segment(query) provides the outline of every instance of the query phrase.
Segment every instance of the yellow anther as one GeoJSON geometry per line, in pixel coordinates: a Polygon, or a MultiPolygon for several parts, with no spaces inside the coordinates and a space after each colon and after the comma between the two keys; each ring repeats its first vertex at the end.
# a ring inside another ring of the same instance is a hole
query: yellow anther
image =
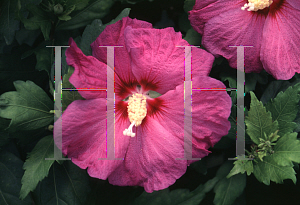
{"type": "Polygon", "coordinates": [[[129,97],[128,106],[127,105],[128,111],[128,116],[131,123],[131,124],[127,130],[126,128],[123,132],[123,134],[129,136],[134,137],[135,135],[136,134],[132,132],[132,129],[133,125],[138,126],[140,125],[142,121],[145,117],[147,113],[146,102],[146,98],[144,95],[137,93],[136,93],[131,96],[133,97],[129,97]]]}
{"type": "Polygon", "coordinates": [[[242,7],[240,8],[243,10],[247,9],[247,11],[256,11],[261,10],[270,6],[273,2],[272,0],[248,0],[248,4],[246,4],[242,7]]]}

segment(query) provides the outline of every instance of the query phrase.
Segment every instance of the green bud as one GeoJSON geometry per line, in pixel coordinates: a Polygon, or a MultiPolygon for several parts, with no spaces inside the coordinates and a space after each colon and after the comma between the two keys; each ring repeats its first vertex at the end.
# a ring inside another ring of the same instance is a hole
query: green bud
{"type": "Polygon", "coordinates": [[[53,7],[54,13],[55,15],[59,15],[63,13],[63,6],[60,4],[58,4],[53,7]]]}

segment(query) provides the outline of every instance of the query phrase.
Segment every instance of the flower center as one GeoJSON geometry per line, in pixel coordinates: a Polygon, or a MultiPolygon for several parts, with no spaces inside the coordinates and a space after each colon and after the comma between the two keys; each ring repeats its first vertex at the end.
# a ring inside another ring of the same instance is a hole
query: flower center
{"type": "Polygon", "coordinates": [[[256,11],[261,10],[270,6],[273,2],[272,0],[248,0],[249,3],[244,5],[244,6],[240,8],[243,10],[247,9],[249,11],[256,11]]]}
{"type": "Polygon", "coordinates": [[[131,124],[127,130],[126,128],[123,132],[123,134],[129,136],[134,137],[135,135],[136,134],[132,132],[132,128],[134,124],[136,127],[140,125],[142,121],[145,117],[147,113],[146,104],[146,97],[142,94],[136,93],[131,96],[133,97],[129,97],[128,106],[127,105],[128,111],[128,116],[131,123],[131,124]]]}

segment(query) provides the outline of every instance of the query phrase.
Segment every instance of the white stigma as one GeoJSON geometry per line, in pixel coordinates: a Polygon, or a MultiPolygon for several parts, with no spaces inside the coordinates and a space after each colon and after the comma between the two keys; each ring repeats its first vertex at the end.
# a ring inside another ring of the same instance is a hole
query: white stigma
{"type": "Polygon", "coordinates": [[[133,97],[129,97],[128,106],[127,105],[128,111],[128,116],[131,123],[131,124],[127,130],[126,128],[123,132],[123,135],[134,137],[135,135],[132,130],[133,125],[137,126],[136,127],[140,125],[142,121],[145,117],[147,113],[146,104],[146,97],[141,94],[136,93],[131,96],[133,97]]]}
{"type": "Polygon", "coordinates": [[[247,11],[256,11],[261,10],[270,6],[273,2],[272,0],[248,0],[249,3],[248,4],[244,4],[244,6],[240,8],[243,10],[247,9],[247,11]]]}

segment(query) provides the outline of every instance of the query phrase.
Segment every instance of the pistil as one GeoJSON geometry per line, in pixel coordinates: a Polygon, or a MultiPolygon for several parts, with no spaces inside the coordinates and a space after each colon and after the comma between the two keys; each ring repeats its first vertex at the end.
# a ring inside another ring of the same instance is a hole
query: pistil
{"type": "Polygon", "coordinates": [[[244,4],[244,6],[240,8],[243,10],[247,9],[247,11],[256,11],[264,9],[270,6],[273,2],[272,0],[248,0],[248,4],[244,4]]]}
{"type": "Polygon", "coordinates": [[[131,96],[133,97],[129,97],[128,106],[127,105],[128,111],[128,116],[131,123],[131,124],[127,130],[126,128],[123,132],[123,134],[129,136],[134,137],[135,135],[132,130],[133,126],[135,125],[136,127],[140,125],[142,121],[145,117],[147,113],[146,102],[146,97],[142,94],[136,93],[131,96]]]}

